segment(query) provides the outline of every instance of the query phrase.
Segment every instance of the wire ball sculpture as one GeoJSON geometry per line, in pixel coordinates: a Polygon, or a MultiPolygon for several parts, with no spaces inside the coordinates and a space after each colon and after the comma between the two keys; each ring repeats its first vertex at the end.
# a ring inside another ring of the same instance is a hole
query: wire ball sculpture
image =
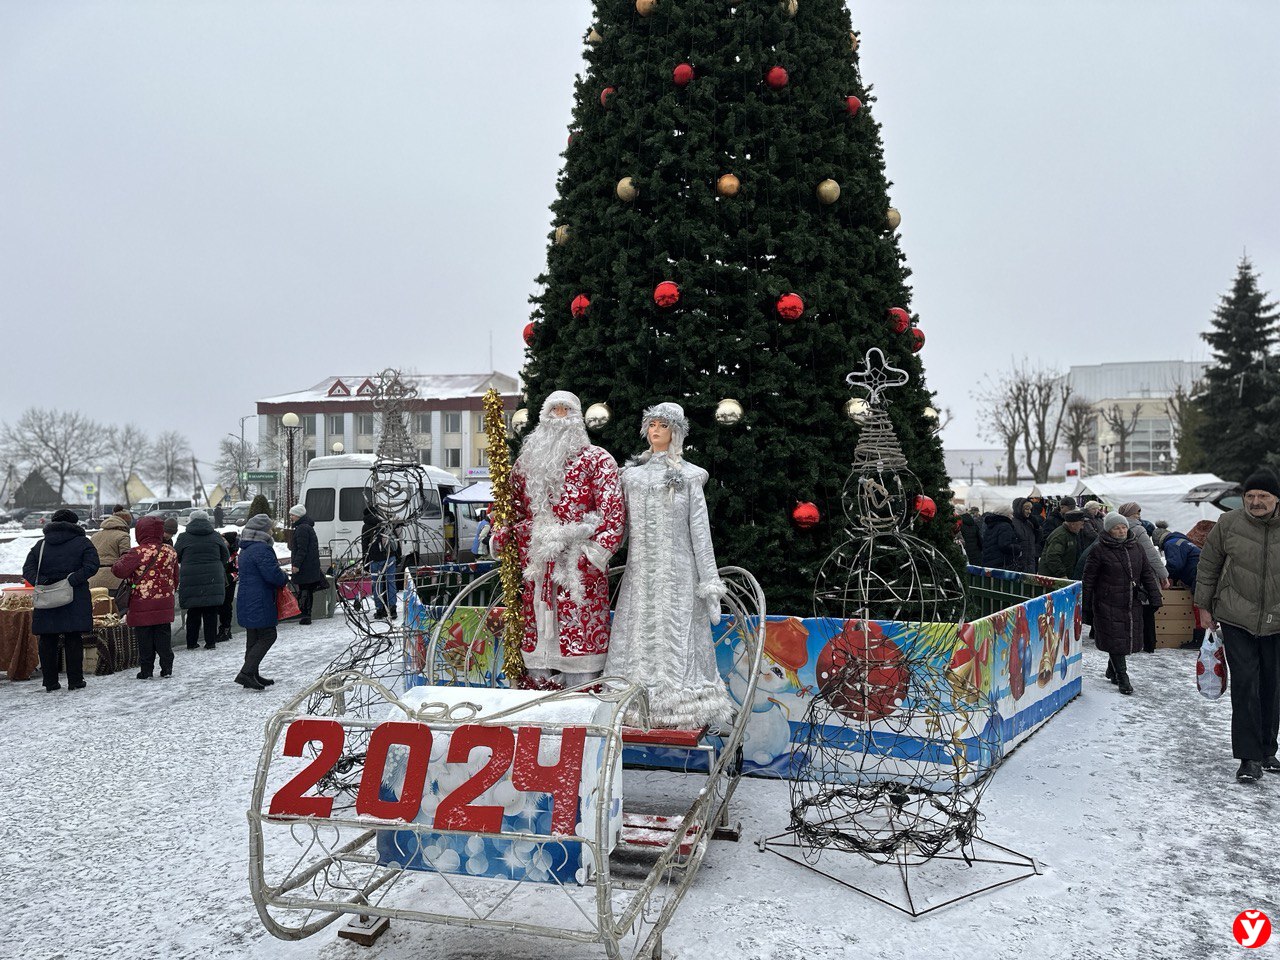
{"type": "Polygon", "coordinates": [[[979,798],[1000,755],[998,713],[968,678],[948,668],[965,616],[965,591],[958,573],[944,555],[911,531],[920,484],[911,472],[886,410],[885,390],[908,383],[907,373],[886,363],[880,350],[871,348],[864,368],[849,375],[850,385],[867,391],[868,407],[844,491],[845,536],[821,567],[815,584],[814,611],[829,636],[816,664],[817,691],[807,707],[794,753],[807,759],[802,776],[791,783],[791,830],[809,858],[828,848],[859,854],[875,862],[920,863],[954,847],[968,848],[977,836],[979,798]]]}

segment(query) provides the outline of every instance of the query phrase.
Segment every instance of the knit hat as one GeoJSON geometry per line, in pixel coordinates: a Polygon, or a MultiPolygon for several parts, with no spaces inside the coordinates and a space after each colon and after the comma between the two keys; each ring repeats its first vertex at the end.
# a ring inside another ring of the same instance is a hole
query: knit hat
{"type": "Polygon", "coordinates": [[[1126,518],[1134,518],[1141,510],[1141,506],[1136,502],[1131,501],[1123,504],[1118,508],[1118,512],[1126,518]]]}
{"type": "Polygon", "coordinates": [[[1103,529],[1108,532],[1114,527],[1118,525],[1123,525],[1127,528],[1129,524],[1128,519],[1119,512],[1113,511],[1106,514],[1103,521],[1103,529]]]}
{"type": "Polygon", "coordinates": [[[240,532],[240,541],[245,542],[251,542],[255,541],[267,543],[272,543],[274,539],[271,532],[273,524],[271,517],[263,513],[249,518],[240,532]]]}
{"type": "Polygon", "coordinates": [[[58,509],[50,518],[50,522],[60,522],[79,523],[78,515],[74,511],[67,509],[58,509]]]}
{"type": "Polygon", "coordinates": [[[1059,503],[1059,507],[1067,507],[1074,510],[1077,506],[1076,500],[1071,496],[1063,496],[1059,503]]]}
{"type": "Polygon", "coordinates": [[[302,504],[296,504],[289,509],[289,515],[294,518],[300,518],[306,515],[306,507],[302,504]]]}
{"type": "Polygon", "coordinates": [[[1158,547],[1162,547],[1164,543],[1172,534],[1172,532],[1166,528],[1160,528],[1158,527],[1152,538],[1154,543],[1158,547]]]}
{"type": "Polygon", "coordinates": [[[1242,485],[1242,491],[1246,492],[1253,490],[1266,492],[1280,498],[1280,481],[1272,471],[1262,468],[1257,470],[1246,479],[1242,485]]]}
{"type": "Polygon", "coordinates": [[[188,521],[200,519],[209,519],[208,513],[202,509],[196,509],[189,514],[188,521]]]}
{"type": "Polygon", "coordinates": [[[179,524],[176,518],[171,516],[165,518],[163,522],[163,529],[164,533],[171,535],[178,533],[179,524]]]}

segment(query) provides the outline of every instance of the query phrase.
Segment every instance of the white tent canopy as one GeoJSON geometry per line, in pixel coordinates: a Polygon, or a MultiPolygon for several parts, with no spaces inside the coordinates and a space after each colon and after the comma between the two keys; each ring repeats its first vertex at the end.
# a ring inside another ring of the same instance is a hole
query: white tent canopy
{"type": "Polygon", "coordinates": [[[1130,501],[1137,502],[1142,508],[1142,519],[1152,522],[1167,520],[1171,529],[1185,532],[1201,519],[1217,520],[1222,514],[1221,510],[1209,503],[1197,504],[1185,503],[1182,499],[1190,490],[1203,484],[1221,482],[1220,478],[1212,474],[1173,474],[1165,475],[1124,473],[1095,475],[1076,481],[1074,496],[1095,499],[1113,508],[1130,501]]]}
{"type": "Polygon", "coordinates": [[[446,502],[457,503],[473,503],[486,504],[494,501],[491,481],[479,481],[445,498],[446,502]]]}

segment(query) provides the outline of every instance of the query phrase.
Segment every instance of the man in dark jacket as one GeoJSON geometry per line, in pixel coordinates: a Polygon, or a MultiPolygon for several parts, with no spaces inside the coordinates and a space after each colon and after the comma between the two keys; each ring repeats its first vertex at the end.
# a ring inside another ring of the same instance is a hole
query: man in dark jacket
{"type": "Polygon", "coordinates": [[[221,502],[218,505],[214,507],[212,521],[215,528],[220,528],[224,526],[225,516],[221,502]]]}
{"type": "Polygon", "coordinates": [[[261,690],[275,682],[260,675],[261,661],[277,639],[277,621],[276,590],[288,584],[288,577],[281,568],[274,552],[273,523],[269,515],[262,513],[249,518],[240,534],[240,550],[238,562],[239,582],[236,604],[237,619],[246,630],[246,650],[244,664],[234,680],[249,689],[261,690]]]}
{"type": "Polygon", "coordinates": [[[218,615],[225,598],[226,565],[229,560],[229,550],[225,539],[216,531],[205,510],[195,510],[191,514],[185,531],[177,537],[175,547],[180,566],[179,581],[179,606],[186,611],[186,645],[189,650],[197,649],[202,625],[206,649],[214,650],[218,636],[218,615]]]}
{"type": "Polygon", "coordinates": [[[968,511],[960,516],[960,531],[967,559],[970,564],[983,565],[982,555],[983,549],[980,511],[978,507],[973,507],[968,511]]]}
{"type": "Polygon", "coordinates": [[[1194,602],[1220,626],[1229,669],[1232,710],[1232,754],[1242,762],[1236,776],[1241,783],[1261,780],[1263,771],[1280,775],[1280,761],[1277,757],[1277,733],[1280,728],[1280,480],[1269,470],[1259,470],[1244,481],[1244,509],[1230,511],[1217,522],[1207,539],[1200,558],[1194,602]]]}
{"type": "Polygon", "coordinates": [[[1012,520],[1014,535],[1014,566],[1007,569],[1035,573],[1039,552],[1038,529],[1032,518],[1034,506],[1027,498],[1018,498],[1013,501],[1012,510],[1012,520]]]}
{"type": "Polygon", "coordinates": [[[393,531],[383,524],[370,505],[364,508],[361,537],[364,559],[372,579],[372,593],[375,603],[375,619],[395,619],[397,615],[397,559],[399,555],[399,543],[393,531]]]}
{"type": "Polygon", "coordinates": [[[1015,541],[1011,507],[1004,505],[994,506],[984,517],[982,560],[982,566],[995,569],[1016,570],[1015,541]]]}
{"type": "Polygon", "coordinates": [[[1062,518],[1062,522],[1049,537],[1038,565],[1038,572],[1043,575],[1065,580],[1073,578],[1075,568],[1081,552],[1081,531],[1083,526],[1084,516],[1083,511],[1068,511],[1062,518]]]}
{"type": "Polygon", "coordinates": [[[1046,547],[1049,539],[1065,520],[1066,514],[1076,510],[1076,502],[1073,497],[1067,496],[1061,498],[1056,509],[1049,513],[1042,526],[1043,543],[1046,547]]]}
{"type": "Polygon", "coordinates": [[[294,583],[297,589],[301,616],[299,624],[310,625],[314,592],[326,585],[320,562],[318,539],[314,529],[314,520],[306,516],[306,507],[297,503],[289,511],[293,526],[291,569],[294,583]]]}
{"type": "Polygon", "coordinates": [[[69,691],[86,687],[83,675],[83,635],[93,630],[92,604],[89,581],[99,570],[99,557],[73,511],[62,509],[55,512],[42,529],[42,539],[32,547],[24,563],[23,576],[31,585],[51,585],[67,579],[72,587],[72,602],[56,607],[33,610],[31,632],[37,635],[43,686],[50,692],[61,689],[59,681],[59,651],[65,655],[69,691]]]}

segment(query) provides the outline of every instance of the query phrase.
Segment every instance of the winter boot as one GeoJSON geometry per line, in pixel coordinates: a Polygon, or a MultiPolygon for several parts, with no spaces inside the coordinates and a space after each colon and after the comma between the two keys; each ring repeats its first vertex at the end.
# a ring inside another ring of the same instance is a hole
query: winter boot
{"type": "Polygon", "coordinates": [[[263,691],[266,687],[255,677],[242,672],[235,677],[235,681],[247,689],[263,691]]]}
{"type": "Polygon", "coordinates": [[[1261,762],[1254,760],[1243,760],[1237,772],[1236,777],[1237,781],[1244,783],[1247,782],[1256,782],[1262,779],[1263,771],[1263,766],[1261,762]]]}
{"type": "Polygon", "coordinates": [[[1123,655],[1112,655],[1112,662],[1115,674],[1115,681],[1121,694],[1130,695],[1134,692],[1128,676],[1126,657],[1123,655]]]}
{"type": "Polygon", "coordinates": [[[1264,772],[1272,774],[1280,773],[1280,759],[1275,754],[1261,761],[1261,765],[1264,772]]]}
{"type": "Polygon", "coordinates": [[[1115,671],[1114,662],[1109,658],[1105,674],[1106,678],[1113,684],[1118,684],[1118,679],[1115,671]]]}
{"type": "Polygon", "coordinates": [[[265,687],[265,686],[269,686],[275,683],[274,679],[264,677],[259,674],[256,676],[256,680],[265,687]]]}

